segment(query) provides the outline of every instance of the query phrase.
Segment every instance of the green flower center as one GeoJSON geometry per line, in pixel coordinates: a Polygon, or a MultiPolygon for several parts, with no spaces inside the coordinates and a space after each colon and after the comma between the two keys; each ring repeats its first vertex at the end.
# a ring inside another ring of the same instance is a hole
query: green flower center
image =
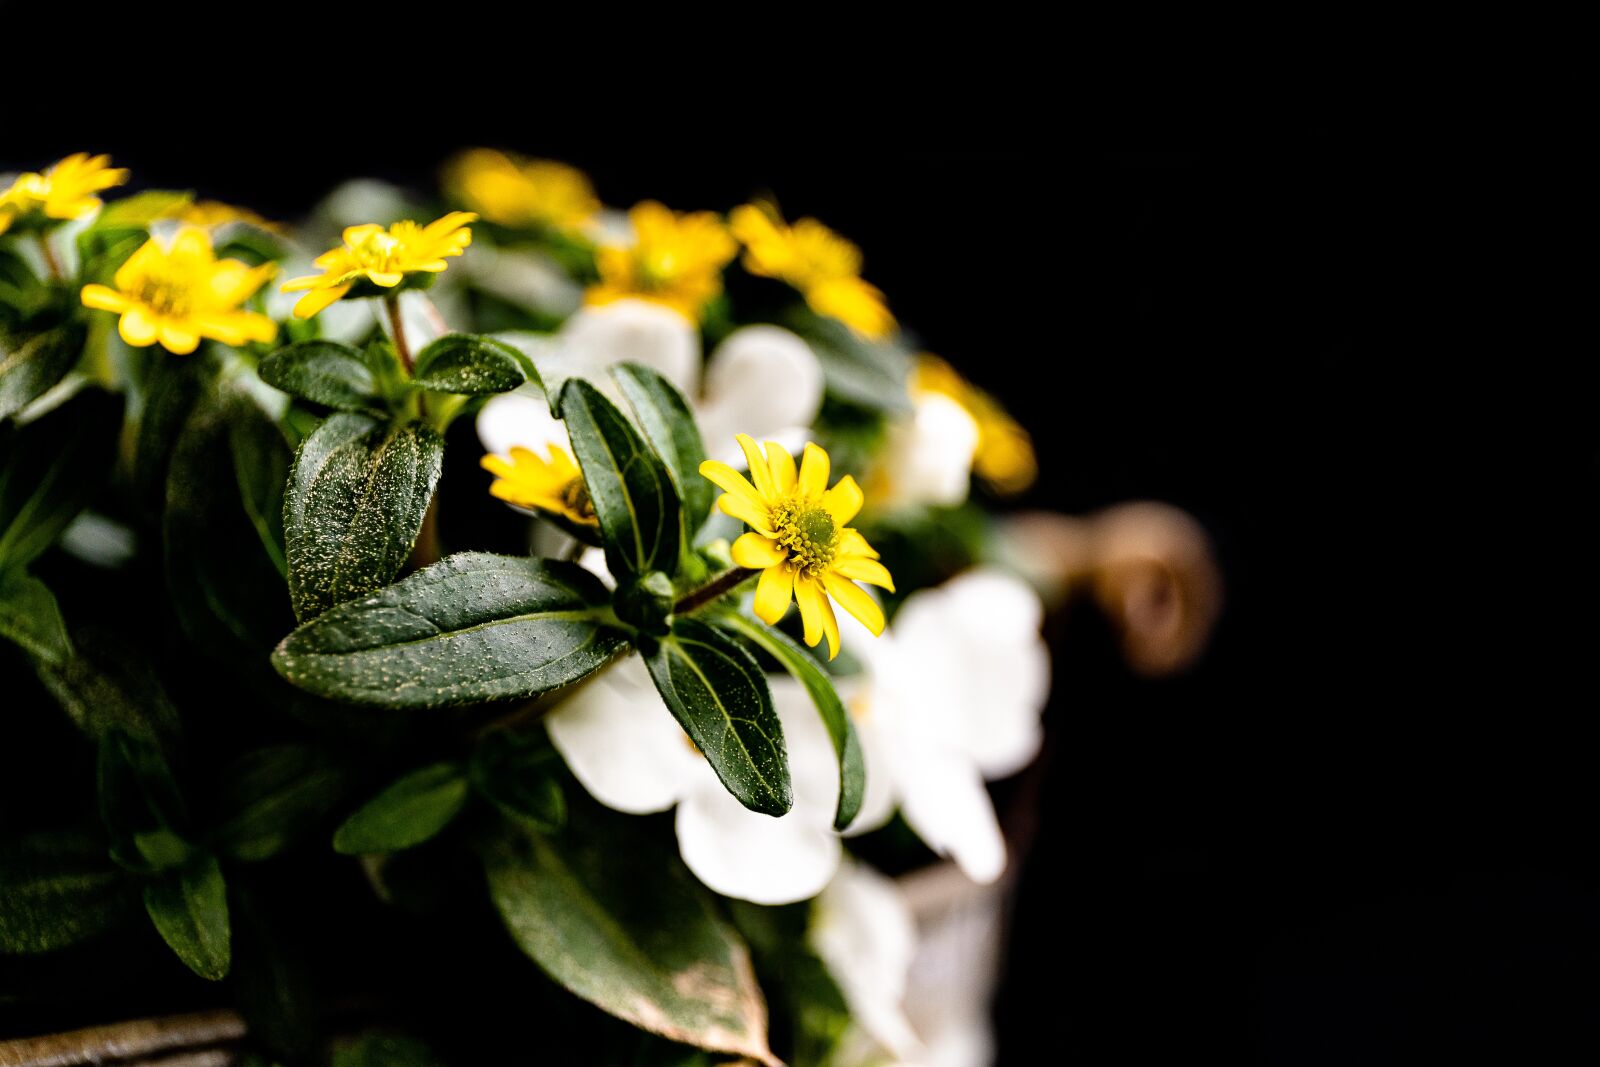
{"type": "Polygon", "coordinates": [[[366,236],[350,249],[363,268],[385,272],[390,269],[391,261],[403,243],[387,232],[379,231],[366,236]]]}
{"type": "Polygon", "coordinates": [[[193,303],[191,287],[161,273],[152,273],[140,280],[135,295],[138,300],[159,314],[174,317],[182,317],[188,313],[193,303]]]}
{"type": "Polygon", "coordinates": [[[832,516],[822,507],[808,507],[797,501],[787,501],[771,509],[771,522],[778,544],[788,550],[791,564],[808,577],[813,577],[832,562],[837,551],[838,531],[832,516]]]}

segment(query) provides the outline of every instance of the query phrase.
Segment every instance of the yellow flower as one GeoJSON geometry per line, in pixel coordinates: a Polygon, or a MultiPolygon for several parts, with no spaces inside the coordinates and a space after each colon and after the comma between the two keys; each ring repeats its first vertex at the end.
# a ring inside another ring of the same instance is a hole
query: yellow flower
{"type": "Polygon", "coordinates": [[[814,219],[802,218],[792,225],[786,224],[774,205],[763,203],[739,206],[730,214],[729,227],[746,248],[742,263],[751,273],[784,281],[800,291],[814,311],[837,319],[865,338],[876,339],[887,336],[895,328],[895,320],[887,308],[881,291],[861,278],[862,257],[858,247],[814,219]]]}
{"type": "Polygon", "coordinates": [[[765,456],[752,438],[741,433],[737,438],[749,464],[754,484],[726,463],[708,460],[700,465],[700,473],[726,491],[718,502],[723,511],[755,529],[740,536],[732,546],[733,561],[741,567],[762,570],[753,606],[757,616],[774,625],[785,615],[792,597],[799,605],[807,644],[813,646],[826,634],[830,659],[838,654],[839,629],[829,596],[878,636],[886,623],[881,607],[855,580],[893,590],[892,578],[862,534],[847,525],[861,509],[864,496],[852,477],[846,475],[831,490],[827,486],[831,463],[825,450],[808,442],[798,472],[792,455],[777,442],[765,442],[765,456]]]}
{"type": "Polygon", "coordinates": [[[546,459],[523,447],[511,447],[509,460],[493,454],[482,456],[481,467],[497,476],[489,489],[492,495],[513,505],[556,513],[575,523],[597,526],[597,518],[579,468],[562,447],[552,444],[546,459]]]}
{"type": "Polygon", "coordinates": [[[644,299],[670,307],[697,322],[707,301],[722,293],[721,271],[737,252],[737,246],[719,218],[711,212],[676,213],[657,202],[649,201],[637,205],[628,213],[635,239],[631,246],[605,245],[596,250],[596,264],[601,281],[586,292],[587,303],[604,304],[630,297],[644,299]]]}
{"type": "Polygon", "coordinates": [[[348,294],[358,283],[363,287],[358,296],[377,295],[383,290],[394,290],[409,274],[444,272],[447,258],[461,255],[471,240],[471,231],[465,227],[478,217],[470,212],[452,212],[424,227],[412,221],[399,221],[386,229],[374,223],[346,228],[342,234],[343,245],[319,256],[313,263],[325,273],[290,280],[281,287],[283,292],[310,290],[295,306],[294,315],[305,320],[348,294]]]}
{"type": "Polygon", "coordinates": [[[202,200],[181,204],[167,215],[184,223],[211,229],[233,223],[243,223],[274,234],[282,234],[285,230],[282,224],[270,221],[248,209],[213,200],[202,200]]]}
{"type": "Polygon", "coordinates": [[[0,192],[0,234],[4,233],[21,217],[34,216],[52,220],[67,220],[79,218],[97,209],[103,203],[95,194],[124,183],[128,176],[127,170],[109,167],[110,157],[106,155],[90,156],[86,153],[77,153],[61,160],[43,172],[22,174],[6,189],[0,192]]]}
{"type": "Polygon", "coordinates": [[[461,153],[446,167],[445,184],[450,192],[483,218],[508,227],[577,229],[595,217],[601,206],[587,177],[581,171],[562,163],[515,156],[482,147],[461,153]]]}
{"type": "Polygon", "coordinates": [[[272,341],[278,326],[267,316],[239,308],[277,269],[270,263],[254,268],[234,259],[217,260],[209,234],[203,229],[185,226],[166,247],[153,237],[130,256],[114,275],[114,288],[96,284],[84,286],[80,298],[87,307],[120,313],[119,334],[130,346],[145,347],[157,342],[174,354],[193,353],[202,337],[240,346],[248,341],[272,341]]]}
{"type": "Polygon", "coordinates": [[[1022,492],[1034,482],[1038,474],[1037,460],[1030,436],[992,396],[968,382],[945,361],[925,352],[918,357],[910,382],[913,393],[928,393],[944,395],[955,401],[972,416],[978,427],[978,442],[973,461],[973,470],[998,493],[1008,495],[1022,492]]]}

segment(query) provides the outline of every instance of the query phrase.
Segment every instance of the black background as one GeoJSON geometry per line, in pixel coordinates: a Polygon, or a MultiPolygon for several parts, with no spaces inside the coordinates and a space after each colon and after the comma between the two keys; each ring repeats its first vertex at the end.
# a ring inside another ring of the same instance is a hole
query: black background
{"type": "Polygon", "coordinates": [[[1566,655],[1562,621],[1535,608],[1523,588],[1546,585],[1583,606],[1594,603],[1590,557],[1568,552],[1571,537],[1592,554],[1593,466],[1559,489],[1590,524],[1578,527],[1535,504],[1508,445],[1522,437],[1512,398],[1559,386],[1518,353],[1503,353],[1488,397],[1466,402],[1455,387],[1478,372],[1451,332],[1477,329],[1481,309],[1441,300],[1476,242],[1510,210],[1459,189],[1460,170],[1379,149],[1339,127],[1304,129],[1274,150],[1238,151],[1191,137],[1137,153],[1068,148],[1038,132],[975,148],[920,134],[860,147],[711,147],[714,137],[517,135],[506,129],[392,134],[368,116],[301,156],[254,144],[114,134],[89,145],[55,140],[0,145],[0,165],[38,164],[81,146],[111,152],[147,186],[182,187],[292,218],[341,177],[369,174],[426,186],[450,149],[479,141],[567,160],[589,171],[608,204],[656,197],[678,208],[726,208],[757,192],[776,192],[788,216],[815,215],[857,241],[902,322],[1008,404],[1036,436],[1044,477],[1023,503],[1075,513],[1143,497],[1188,508],[1213,535],[1226,578],[1227,604],[1206,659],[1186,676],[1157,682],[1131,678],[1090,616],[1063,625],[1039,833],[1023,881],[999,1014],[1003,1062],[1157,1063],[1191,1058],[1261,1064],[1593,1063],[1600,1054],[1600,883],[1591,834],[1592,693],[1564,692],[1549,679],[1566,655]]]}

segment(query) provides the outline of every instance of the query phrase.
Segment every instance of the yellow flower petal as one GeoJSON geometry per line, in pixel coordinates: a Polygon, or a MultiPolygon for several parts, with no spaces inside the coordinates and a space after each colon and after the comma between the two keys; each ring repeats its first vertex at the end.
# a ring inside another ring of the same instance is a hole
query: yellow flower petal
{"type": "Polygon", "coordinates": [[[92,284],[83,287],[80,296],[82,303],[86,306],[95,309],[116,312],[122,312],[128,309],[133,303],[130,298],[104,285],[92,284]]]}
{"type": "Polygon", "coordinates": [[[839,633],[836,618],[825,594],[823,585],[817,579],[797,578],[795,582],[795,597],[800,607],[804,626],[806,643],[814,647],[823,635],[827,636],[830,653],[830,660],[836,656],[839,649],[839,633]]]}
{"type": "Polygon", "coordinates": [[[200,335],[188,326],[170,319],[163,319],[158,322],[158,337],[162,346],[174,354],[183,355],[192,353],[198,346],[200,335]]]}
{"type": "Polygon", "coordinates": [[[343,297],[352,287],[345,285],[318,289],[309,292],[297,302],[293,310],[295,316],[302,319],[311,318],[343,297]]]}
{"type": "Polygon", "coordinates": [[[720,461],[706,460],[699,466],[699,473],[729,494],[742,498],[755,507],[764,509],[767,505],[764,499],[744,476],[729,465],[720,461]]]}
{"type": "Polygon", "coordinates": [[[885,627],[885,617],[881,608],[869,593],[845,578],[833,572],[825,572],[822,580],[826,591],[847,611],[864,624],[874,636],[880,635],[885,627]]]}
{"type": "Polygon", "coordinates": [[[777,625],[787,611],[795,585],[793,575],[787,565],[777,565],[764,570],[759,580],[753,606],[755,614],[770,625],[777,625]]]}
{"type": "Polygon", "coordinates": [[[779,442],[767,441],[765,445],[768,462],[776,486],[779,493],[786,496],[792,493],[797,483],[796,464],[791,454],[779,442]]]}
{"type": "Polygon", "coordinates": [[[870,545],[858,531],[853,529],[844,529],[841,534],[838,552],[841,556],[862,557],[875,560],[880,558],[880,554],[874,549],[870,545]]]}
{"type": "Polygon", "coordinates": [[[135,306],[124,312],[119,321],[119,334],[126,343],[135,347],[146,347],[156,342],[159,330],[157,322],[143,306],[135,306]]]}
{"type": "Polygon", "coordinates": [[[894,587],[892,577],[887,569],[878,561],[858,556],[847,556],[836,561],[832,568],[834,572],[846,578],[878,586],[893,593],[894,587]]]}
{"type": "Polygon", "coordinates": [[[752,504],[748,499],[732,494],[725,494],[718,498],[718,506],[724,513],[749,525],[764,536],[773,536],[775,532],[769,527],[770,519],[768,509],[763,505],[752,504]]]}
{"type": "Polygon", "coordinates": [[[819,500],[827,488],[827,484],[830,471],[830,462],[827,453],[814,443],[808,443],[805,447],[798,478],[798,488],[800,496],[809,501],[819,500]]]}
{"type": "Polygon", "coordinates": [[[864,498],[862,492],[852,476],[846,475],[832,488],[822,494],[822,505],[832,517],[838,527],[843,528],[860,512],[864,498]]]}
{"type": "Polygon", "coordinates": [[[746,434],[739,434],[735,437],[747,460],[751,477],[758,492],[765,500],[770,501],[777,496],[770,467],[755,440],[746,434]]]}
{"type": "Polygon", "coordinates": [[[788,553],[769,538],[752,532],[744,534],[737,538],[731,547],[731,557],[738,566],[751,569],[764,569],[777,566],[785,561],[788,553]]]}

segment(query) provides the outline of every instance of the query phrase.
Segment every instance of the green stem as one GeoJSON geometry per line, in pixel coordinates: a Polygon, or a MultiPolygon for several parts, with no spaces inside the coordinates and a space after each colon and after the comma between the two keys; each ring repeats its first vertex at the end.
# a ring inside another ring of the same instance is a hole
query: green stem
{"type": "Polygon", "coordinates": [[[61,280],[64,276],[60,263],[54,252],[47,235],[40,232],[37,236],[38,244],[50,276],[55,280],[61,280]]]}
{"type": "MultiPolygon", "coordinates": [[[[404,328],[399,293],[393,292],[384,295],[383,300],[388,316],[393,340],[397,354],[409,380],[414,376],[414,360],[404,328]]],[[[419,391],[417,395],[418,415],[423,418],[428,417],[426,398],[419,391]]]]}
{"type": "Polygon", "coordinates": [[[681,597],[674,606],[674,614],[686,614],[718,599],[742,584],[757,572],[748,568],[736,567],[724,572],[705,585],[681,597]]]}

